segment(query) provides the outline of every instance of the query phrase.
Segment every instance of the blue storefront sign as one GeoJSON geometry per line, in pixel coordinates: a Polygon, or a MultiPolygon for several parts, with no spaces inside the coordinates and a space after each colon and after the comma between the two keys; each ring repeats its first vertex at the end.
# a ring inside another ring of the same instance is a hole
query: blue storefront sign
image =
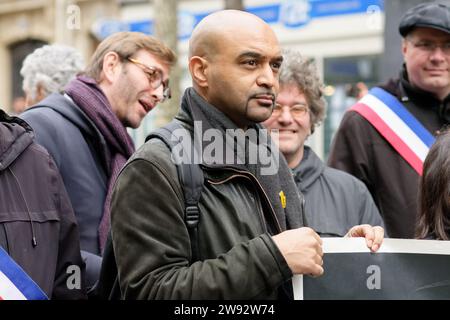
{"type": "MultiPolygon", "coordinates": [[[[311,20],[319,18],[341,15],[354,14],[359,14],[372,11],[383,11],[383,0],[285,0],[273,4],[250,7],[246,8],[247,11],[258,16],[270,24],[279,24],[287,28],[299,28],[308,24],[311,20]]],[[[153,34],[153,21],[149,19],[148,20],[134,21],[124,22],[126,21],[111,20],[101,21],[96,24],[93,29],[94,33],[100,40],[115,32],[122,31],[136,31],[148,34],[153,34]]],[[[178,13],[179,33],[179,39],[184,40],[188,39],[193,29],[202,19],[213,11],[194,13],[186,11],[181,11],[178,13]]]]}

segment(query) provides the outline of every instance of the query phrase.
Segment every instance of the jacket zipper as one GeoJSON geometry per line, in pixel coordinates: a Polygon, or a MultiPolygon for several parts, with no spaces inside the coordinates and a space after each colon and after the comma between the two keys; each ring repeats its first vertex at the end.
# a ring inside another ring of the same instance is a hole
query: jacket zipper
{"type": "Polygon", "coordinates": [[[223,169],[225,169],[239,173],[241,175],[234,175],[220,182],[223,183],[227,181],[228,181],[234,177],[235,177],[239,176],[244,177],[252,181],[247,175],[249,175],[253,177],[263,194],[267,203],[269,204],[270,210],[272,217],[276,224],[275,226],[278,232],[281,233],[282,229],[276,216],[275,211],[265,191],[255,176],[251,173],[246,171],[242,171],[232,168],[227,167],[223,169]]]}

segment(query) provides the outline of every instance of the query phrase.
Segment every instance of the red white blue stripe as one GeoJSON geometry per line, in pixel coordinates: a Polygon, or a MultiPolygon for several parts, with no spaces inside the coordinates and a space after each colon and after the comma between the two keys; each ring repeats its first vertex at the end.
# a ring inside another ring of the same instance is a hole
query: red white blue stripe
{"type": "Polygon", "coordinates": [[[47,300],[48,298],[42,290],[26,273],[8,254],[0,245],[0,300],[47,300]]]}
{"type": "Polygon", "coordinates": [[[381,88],[375,87],[355,105],[350,109],[359,113],[374,126],[377,130],[392,146],[411,166],[419,175],[422,175],[423,167],[423,163],[428,153],[429,149],[436,139],[433,136],[403,105],[398,99],[381,88]]]}

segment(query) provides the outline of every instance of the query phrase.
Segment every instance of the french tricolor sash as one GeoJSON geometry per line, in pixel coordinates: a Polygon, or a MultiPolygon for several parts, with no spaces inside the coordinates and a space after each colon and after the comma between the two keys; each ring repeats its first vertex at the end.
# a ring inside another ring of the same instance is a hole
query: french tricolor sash
{"type": "Polygon", "coordinates": [[[376,129],[409,164],[420,176],[422,175],[423,163],[428,153],[429,149],[436,139],[433,136],[405,107],[397,98],[379,87],[375,87],[369,91],[369,93],[360,100],[350,109],[357,112],[373,125],[376,129]]]}
{"type": "Polygon", "coordinates": [[[44,292],[40,288],[7,253],[0,245],[0,300],[48,300],[48,298],[44,292]]]}

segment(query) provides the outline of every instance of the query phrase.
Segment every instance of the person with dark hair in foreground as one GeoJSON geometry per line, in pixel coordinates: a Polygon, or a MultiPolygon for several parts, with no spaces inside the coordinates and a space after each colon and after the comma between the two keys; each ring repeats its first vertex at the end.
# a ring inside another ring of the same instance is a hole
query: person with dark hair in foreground
{"type": "Polygon", "coordinates": [[[416,231],[416,237],[420,239],[427,238],[442,240],[450,240],[450,128],[438,135],[436,141],[431,148],[424,163],[423,175],[420,181],[419,216],[416,231]]]}

